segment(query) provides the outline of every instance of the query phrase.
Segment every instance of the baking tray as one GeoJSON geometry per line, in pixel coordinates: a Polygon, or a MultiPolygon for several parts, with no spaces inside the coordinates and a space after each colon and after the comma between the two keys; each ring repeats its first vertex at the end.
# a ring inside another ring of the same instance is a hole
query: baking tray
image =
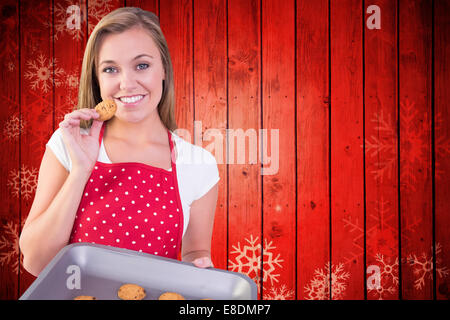
{"type": "Polygon", "coordinates": [[[76,243],[64,247],[43,270],[37,278],[20,298],[20,300],[70,300],[80,295],[88,295],[93,296],[100,300],[118,300],[117,291],[122,284],[133,283],[142,286],[146,291],[147,295],[145,300],[155,300],[164,292],[176,292],[184,296],[187,300],[198,299],[229,300],[257,300],[257,287],[254,281],[247,276],[240,273],[213,268],[203,269],[193,266],[193,264],[130,250],[95,244],[85,243],[76,243]]]}

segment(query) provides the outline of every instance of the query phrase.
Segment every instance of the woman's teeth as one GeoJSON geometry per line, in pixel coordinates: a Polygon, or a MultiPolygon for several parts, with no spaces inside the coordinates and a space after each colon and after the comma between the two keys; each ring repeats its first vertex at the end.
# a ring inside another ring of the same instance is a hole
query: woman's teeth
{"type": "Polygon", "coordinates": [[[142,95],[136,95],[138,96],[126,97],[121,97],[119,98],[121,102],[126,103],[134,103],[140,100],[145,96],[142,95]]]}

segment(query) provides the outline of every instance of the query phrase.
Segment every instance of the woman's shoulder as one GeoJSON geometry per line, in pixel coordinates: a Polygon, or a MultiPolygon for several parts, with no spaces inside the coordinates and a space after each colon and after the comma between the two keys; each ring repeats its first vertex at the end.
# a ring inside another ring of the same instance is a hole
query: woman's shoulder
{"type": "Polygon", "coordinates": [[[211,152],[200,146],[191,143],[182,138],[175,133],[171,132],[177,151],[177,162],[185,164],[200,165],[212,165],[217,166],[217,162],[215,158],[211,152]]]}

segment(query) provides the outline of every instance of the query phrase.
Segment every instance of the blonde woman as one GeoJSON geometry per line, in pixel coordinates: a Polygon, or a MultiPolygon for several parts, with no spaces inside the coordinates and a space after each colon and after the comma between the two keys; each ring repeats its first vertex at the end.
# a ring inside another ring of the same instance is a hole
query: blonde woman
{"type": "Polygon", "coordinates": [[[160,28],[158,18],[152,13],[136,8],[120,8],[105,16],[94,29],[87,43],[83,60],[77,109],[66,115],[49,141],[41,163],[35,198],[20,237],[20,247],[24,257],[24,268],[36,277],[61,248],[73,242],[90,242],[120,247],[175,259],[181,255],[182,260],[192,262],[199,267],[212,267],[210,251],[215,208],[217,203],[219,175],[215,159],[208,151],[184,141],[175,134],[173,70],[167,44],[160,28]],[[94,109],[96,103],[112,98],[118,106],[115,116],[106,122],[96,120],[100,117],[94,109]]]}

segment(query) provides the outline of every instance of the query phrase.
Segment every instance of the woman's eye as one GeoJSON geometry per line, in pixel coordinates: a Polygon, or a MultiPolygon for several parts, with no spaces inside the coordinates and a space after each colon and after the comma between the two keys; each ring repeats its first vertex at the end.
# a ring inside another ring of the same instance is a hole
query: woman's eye
{"type": "Polygon", "coordinates": [[[137,67],[138,70],[143,70],[148,68],[149,66],[149,64],[145,63],[140,63],[142,64],[138,64],[137,67]]]}
{"type": "Polygon", "coordinates": [[[103,69],[103,72],[107,73],[111,73],[116,72],[116,69],[113,67],[107,67],[103,69]]]}

